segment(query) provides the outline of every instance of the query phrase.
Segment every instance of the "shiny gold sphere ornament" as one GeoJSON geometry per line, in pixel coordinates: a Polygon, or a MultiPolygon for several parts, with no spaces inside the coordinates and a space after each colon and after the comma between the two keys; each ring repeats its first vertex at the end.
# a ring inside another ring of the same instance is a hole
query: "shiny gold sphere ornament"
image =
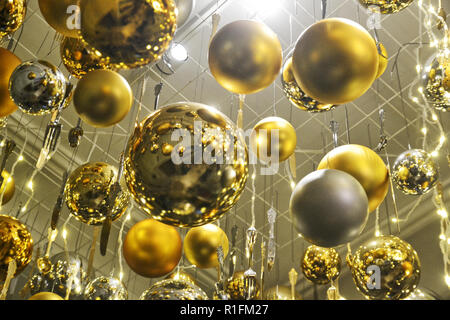
{"type": "Polygon", "coordinates": [[[301,265],[302,271],[306,278],[316,284],[322,285],[327,284],[334,280],[339,276],[341,269],[341,260],[337,251],[332,248],[324,248],[312,245],[307,248],[304,254],[301,265]]]}
{"type": "Polygon", "coordinates": [[[308,97],[298,85],[295,79],[292,69],[292,57],[289,57],[285,63],[283,67],[281,80],[284,93],[292,104],[301,109],[313,113],[328,111],[334,109],[336,106],[332,104],[324,104],[309,97],[308,97]]]}
{"type": "Polygon", "coordinates": [[[86,287],[84,292],[84,296],[85,300],[127,300],[128,296],[128,292],[122,282],[118,279],[111,277],[100,276],[89,283],[86,287]]]}
{"type": "Polygon", "coordinates": [[[289,122],[282,118],[278,117],[267,117],[258,122],[253,129],[254,133],[251,137],[251,147],[257,149],[252,151],[257,155],[259,159],[265,162],[276,160],[280,162],[289,158],[295,151],[297,140],[296,132],[294,127],[289,122]]]}
{"type": "Polygon", "coordinates": [[[385,71],[388,65],[388,55],[387,51],[382,43],[379,43],[379,62],[377,74],[376,78],[379,78],[385,71]]]}
{"type": "Polygon", "coordinates": [[[15,218],[7,215],[0,215],[0,283],[6,279],[9,264],[12,260],[16,261],[17,268],[14,276],[18,276],[30,262],[32,257],[33,247],[33,241],[30,233],[25,225],[15,218]]]}
{"type": "Polygon", "coordinates": [[[10,174],[10,173],[5,170],[3,170],[1,174],[3,179],[3,182],[0,188],[0,196],[3,192],[2,205],[3,205],[9,202],[12,198],[14,194],[15,190],[15,184],[14,179],[10,174]]]}
{"type": "Polygon", "coordinates": [[[30,297],[28,300],[64,300],[62,297],[57,294],[50,292],[40,292],[30,297]]]}
{"type": "Polygon", "coordinates": [[[302,298],[298,292],[294,292],[294,299],[292,299],[292,295],[291,288],[286,286],[282,286],[276,285],[277,286],[268,289],[264,291],[264,300],[302,300],[302,298]]]}
{"type": "Polygon", "coordinates": [[[404,152],[398,156],[394,164],[392,175],[394,181],[397,188],[406,194],[413,195],[421,195],[427,193],[436,185],[439,177],[438,169],[430,154],[423,150],[419,149],[412,149],[404,152]]]}
{"type": "Polygon", "coordinates": [[[123,254],[127,263],[132,270],[141,276],[153,278],[160,277],[169,273],[177,266],[181,258],[182,252],[182,240],[176,228],[159,222],[153,219],[146,219],[134,225],[127,233],[123,246],[123,254]]]}
{"type": "MultiPolygon", "coordinates": [[[[231,278],[226,281],[225,286],[225,292],[229,295],[231,300],[246,300],[245,276],[244,275],[245,271],[236,271],[231,278]]],[[[259,299],[260,295],[260,286],[257,281],[253,295],[250,300],[255,300],[259,299]]]]}
{"type": "Polygon", "coordinates": [[[212,224],[207,224],[202,226],[191,228],[187,233],[184,239],[184,252],[186,257],[189,262],[199,268],[213,268],[219,265],[217,254],[217,248],[221,246],[224,254],[224,258],[227,256],[229,249],[228,237],[222,229],[216,225],[212,224]]]}
{"type": "Polygon", "coordinates": [[[450,57],[442,56],[444,57],[432,57],[427,63],[422,76],[423,81],[424,95],[428,102],[436,109],[444,112],[450,110],[450,57]]]}
{"type": "Polygon", "coordinates": [[[0,0],[0,39],[14,32],[21,26],[24,21],[26,13],[26,0],[0,0]]]}
{"type": "Polygon", "coordinates": [[[354,282],[361,293],[367,298],[373,300],[399,300],[408,297],[416,288],[419,282],[420,276],[420,263],[418,255],[411,245],[395,236],[381,236],[375,238],[360,246],[356,252],[348,258],[354,282]]]}
{"type": "Polygon", "coordinates": [[[164,278],[167,279],[180,280],[186,282],[190,282],[194,284],[195,284],[196,281],[195,280],[191,275],[181,270],[176,270],[164,278]]]}
{"type": "Polygon", "coordinates": [[[0,47],[0,117],[5,117],[15,112],[18,108],[11,98],[9,92],[9,80],[15,68],[21,64],[21,60],[14,54],[6,49],[0,47]]]}
{"type": "MultiPolygon", "coordinates": [[[[71,173],[66,183],[65,190],[65,202],[71,213],[77,220],[90,225],[100,225],[105,221],[107,212],[106,203],[108,197],[112,186],[116,181],[118,173],[116,167],[103,162],[91,162],[80,166],[71,173]]],[[[126,210],[130,199],[123,176],[120,182],[122,191],[121,191],[116,199],[115,199],[111,217],[113,221],[119,218],[126,210]]]]}
{"type": "Polygon", "coordinates": [[[374,12],[384,14],[390,14],[398,12],[404,9],[410,5],[415,0],[359,0],[360,4],[374,12]]]}
{"type": "Polygon", "coordinates": [[[76,111],[82,120],[92,126],[100,128],[108,127],[116,124],[122,120],[128,113],[131,108],[133,100],[132,91],[126,79],[116,72],[109,70],[95,70],[89,72],[79,80],[74,92],[73,101],[76,111]]]}
{"type": "Polygon", "coordinates": [[[102,63],[101,57],[94,52],[88,50],[85,44],[81,39],[65,37],[60,46],[60,52],[62,61],[69,72],[76,78],[80,79],[90,71],[101,69],[108,69],[111,67],[103,62],[102,63]]]}
{"type": "Polygon", "coordinates": [[[32,115],[40,115],[49,114],[58,109],[63,102],[66,96],[66,91],[68,82],[64,75],[57,67],[46,61],[40,60],[34,60],[21,63],[12,73],[9,82],[9,92],[12,99],[16,105],[20,108],[22,112],[32,115]]]}
{"type": "Polygon", "coordinates": [[[371,35],[360,25],[354,21],[342,18],[328,18],[315,23],[309,27],[302,33],[297,41],[293,54],[292,69],[297,83],[309,97],[326,104],[344,104],[352,101],[363,95],[371,86],[377,76],[379,61],[379,54],[375,43],[371,35]]]}
{"type": "Polygon", "coordinates": [[[164,223],[180,227],[191,227],[200,226],[215,221],[225,214],[237,201],[245,186],[248,174],[248,155],[244,139],[238,133],[236,125],[226,116],[216,109],[203,104],[188,102],[179,102],[159,109],[152,113],[137,126],[128,143],[125,159],[124,172],[129,190],[140,207],[154,218],[164,223]]]}
{"type": "Polygon", "coordinates": [[[338,246],[350,242],[360,235],[365,226],[368,216],[368,201],[367,196],[362,186],[355,178],[343,171],[331,169],[313,171],[313,172],[307,175],[296,185],[291,196],[289,208],[292,221],[296,229],[306,240],[315,245],[328,248],[338,246]]]}
{"type": "Polygon", "coordinates": [[[44,18],[49,25],[59,33],[66,37],[79,38],[79,18],[78,14],[79,6],[79,0],[38,0],[40,10],[44,18]]]}
{"type": "Polygon", "coordinates": [[[188,281],[170,279],[166,279],[156,283],[150,288],[148,290],[144,291],[139,300],[208,300],[208,297],[204,291],[199,287],[193,283],[188,281]]]}
{"type": "Polygon", "coordinates": [[[81,20],[81,36],[90,46],[93,51],[98,51],[108,64],[112,64],[115,68],[134,68],[143,66],[160,59],[162,55],[168,48],[176,29],[176,19],[175,4],[173,0],[80,0],[81,20]]]}
{"type": "Polygon", "coordinates": [[[329,152],[319,163],[317,170],[326,169],[334,169],[343,171],[353,176],[363,187],[367,194],[369,201],[369,212],[374,211],[383,201],[387,194],[389,186],[389,173],[386,165],[377,153],[365,146],[352,144],[337,147],[329,152]]]}
{"type": "Polygon", "coordinates": [[[219,30],[214,36],[210,44],[208,57],[210,70],[212,74],[218,83],[227,90],[239,94],[251,94],[262,90],[267,87],[275,80],[279,73],[282,65],[282,48],[279,40],[276,34],[268,27],[262,23],[256,21],[244,20],[239,20],[228,24],[219,30]]]}

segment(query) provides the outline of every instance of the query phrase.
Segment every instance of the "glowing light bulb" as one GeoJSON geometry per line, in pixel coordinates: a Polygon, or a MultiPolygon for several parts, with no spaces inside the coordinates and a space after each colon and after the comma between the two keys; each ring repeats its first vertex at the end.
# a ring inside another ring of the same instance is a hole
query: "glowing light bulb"
{"type": "Polygon", "coordinates": [[[296,182],[292,181],[290,183],[291,188],[294,189],[295,187],[295,183],[296,182]]]}
{"type": "Polygon", "coordinates": [[[33,188],[33,182],[34,181],[30,180],[27,185],[27,186],[31,191],[33,188]]]}
{"type": "Polygon", "coordinates": [[[171,47],[170,52],[170,56],[177,61],[186,61],[188,58],[188,53],[184,46],[183,46],[180,44],[175,44],[171,47]]]}
{"type": "Polygon", "coordinates": [[[425,136],[427,133],[427,128],[425,127],[424,126],[421,130],[421,131],[425,136]]]}
{"type": "Polygon", "coordinates": [[[123,277],[123,272],[120,272],[119,277],[120,281],[122,281],[123,277]]]}
{"type": "Polygon", "coordinates": [[[379,237],[380,235],[380,231],[376,231],[375,234],[376,237],[379,237]]]}
{"type": "Polygon", "coordinates": [[[396,223],[398,220],[396,218],[392,218],[392,222],[396,223]]]}
{"type": "Polygon", "coordinates": [[[417,97],[412,97],[412,101],[416,103],[420,102],[419,101],[417,97]]]}
{"type": "Polygon", "coordinates": [[[67,238],[67,231],[68,230],[64,229],[63,230],[62,236],[64,240],[67,238]]]}
{"type": "Polygon", "coordinates": [[[444,135],[443,134],[440,138],[440,144],[443,144],[444,143],[446,139],[444,135]]]}
{"type": "Polygon", "coordinates": [[[256,175],[254,172],[251,177],[253,181],[254,180],[256,179],[256,175]]]}
{"type": "Polygon", "coordinates": [[[444,234],[440,234],[439,237],[440,240],[446,240],[446,238],[444,234]]]}
{"type": "Polygon", "coordinates": [[[417,73],[420,73],[421,69],[421,66],[420,65],[416,65],[416,69],[417,73]]]}
{"type": "Polygon", "coordinates": [[[438,119],[437,115],[433,113],[432,115],[432,119],[433,121],[437,121],[438,119]]]}
{"type": "Polygon", "coordinates": [[[438,155],[438,150],[437,152],[436,150],[432,152],[431,155],[433,157],[437,157],[438,155]]]}
{"type": "Polygon", "coordinates": [[[131,219],[131,215],[129,213],[126,217],[126,221],[129,221],[131,219]]]}
{"type": "Polygon", "coordinates": [[[423,87],[419,87],[418,90],[419,93],[423,93],[423,87]]]}
{"type": "Polygon", "coordinates": [[[19,161],[23,161],[24,159],[25,158],[21,155],[20,154],[17,160],[19,161]]]}
{"type": "Polygon", "coordinates": [[[443,218],[447,218],[448,216],[448,214],[446,210],[444,209],[439,209],[438,211],[437,209],[437,214],[443,218]]]}
{"type": "Polygon", "coordinates": [[[450,276],[449,275],[445,275],[445,281],[448,287],[450,287],[450,276]]]}

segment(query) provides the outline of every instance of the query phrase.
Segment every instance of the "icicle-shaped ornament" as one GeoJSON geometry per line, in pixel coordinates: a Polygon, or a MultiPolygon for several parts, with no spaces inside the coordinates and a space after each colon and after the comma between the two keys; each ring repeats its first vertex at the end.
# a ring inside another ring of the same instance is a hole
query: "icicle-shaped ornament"
{"type": "Polygon", "coordinates": [[[289,272],[289,279],[291,287],[291,300],[295,300],[295,287],[297,283],[298,278],[298,274],[294,268],[292,268],[289,272]]]}
{"type": "Polygon", "coordinates": [[[254,246],[256,242],[257,235],[257,231],[252,225],[247,231],[247,236],[246,240],[247,244],[247,255],[249,268],[251,268],[253,265],[253,256],[254,246]]]}
{"type": "Polygon", "coordinates": [[[277,215],[277,213],[274,208],[270,208],[267,212],[267,216],[269,224],[269,238],[267,250],[267,257],[268,271],[270,272],[274,266],[276,254],[276,247],[274,231],[275,227],[275,223],[277,215]]]}

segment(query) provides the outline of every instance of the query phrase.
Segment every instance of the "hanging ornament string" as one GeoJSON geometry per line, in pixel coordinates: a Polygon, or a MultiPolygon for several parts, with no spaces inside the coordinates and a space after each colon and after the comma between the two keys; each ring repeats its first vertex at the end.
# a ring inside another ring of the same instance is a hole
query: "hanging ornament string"
{"type": "Polygon", "coordinates": [[[322,15],[322,19],[325,19],[326,18],[327,8],[327,0],[321,0],[321,5],[322,15]]]}
{"type": "Polygon", "coordinates": [[[393,204],[394,211],[395,217],[392,221],[396,223],[397,229],[397,233],[400,234],[400,230],[399,217],[398,209],[396,199],[394,188],[394,183],[392,179],[391,168],[388,154],[387,153],[387,149],[385,148],[384,150],[387,163],[388,172],[389,176],[389,180],[390,188],[393,204]]]}
{"type": "MultiPolygon", "coordinates": [[[[245,96],[244,94],[240,94],[239,97],[239,107],[236,124],[237,124],[238,129],[244,129],[243,128],[243,108],[245,101],[245,96]]],[[[240,131],[242,130],[238,130],[240,131]]]]}

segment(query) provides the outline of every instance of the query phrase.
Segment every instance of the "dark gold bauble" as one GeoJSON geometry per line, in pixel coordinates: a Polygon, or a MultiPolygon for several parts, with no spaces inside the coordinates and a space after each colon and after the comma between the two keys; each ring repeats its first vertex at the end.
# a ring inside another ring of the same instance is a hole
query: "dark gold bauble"
{"type": "Polygon", "coordinates": [[[17,66],[21,65],[21,60],[14,54],[6,49],[0,47],[0,117],[5,117],[15,112],[18,108],[17,106],[10,97],[9,90],[9,80],[11,75],[17,66]]]}
{"type": "Polygon", "coordinates": [[[268,27],[262,23],[256,21],[244,20],[239,20],[228,24],[219,30],[214,36],[210,44],[208,57],[210,70],[217,82],[223,87],[229,91],[239,94],[249,94],[257,92],[267,87],[275,80],[279,73],[282,65],[282,48],[279,40],[276,34],[268,27]]]}
{"type": "Polygon", "coordinates": [[[297,231],[308,241],[315,245],[328,248],[338,246],[350,242],[360,235],[364,228],[368,218],[368,201],[366,193],[360,183],[348,173],[338,170],[328,169],[314,171],[307,175],[296,185],[291,196],[289,208],[291,214],[291,218],[297,231]]]}
{"type": "Polygon", "coordinates": [[[337,251],[332,248],[324,248],[313,245],[308,247],[304,254],[301,264],[302,271],[306,278],[316,284],[322,285],[327,284],[336,279],[340,275],[341,267],[341,260],[337,251]]]}
{"type": "Polygon", "coordinates": [[[422,76],[423,84],[423,92],[425,97],[430,104],[437,109],[444,112],[450,110],[450,57],[445,55],[441,57],[432,57],[427,63],[422,76]]]}
{"type": "Polygon", "coordinates": [[[81,35],[93,50],[97,50],[107,62],[117,68],[133,68],[140,67],[160,59],[163,53],[167,50],[172,39],[176,28],[176,20],[175,5],[173,0],[111,0],[107,1],[101,0],[80,0],[81,20],[81,35]]]}
{"type": "Polygon", "coordinates": [[[69,73],[79,79],[86,75],[90,71],[101,69],[107,69],[110,67],[103,62],[101,58],[94,52],[88,50],[86,46],[81,39],[67,37],[61,42],[60,49],[61,59],[69,73]]]}
{"type": "Polygon", "coordinates": [[[376,78],[379,78],[385,71],[388,65],[388,54],[385,48],[382,43],[379,43],[379,62],[377,74],[376,78]]]}
{"type": "Polygon", "coordinates": [[[184,239],[184,253],[189,262],[199,268],[213,268],[218,266],[219,264],[217,253],[218,246],[221,246],[224,254],[224,258],[227,256],[229,248],[228,238],[224,231],[216,225],[212,224],[207,224],[202,226],[191,228],[186,235],[184,239]]]}
{"type": "Polygon", "coordinates": [[[128,296],[128,292],[122,282],[118,279],[111,277],[100,276],[89,283],[86,287],[84,292],[84,296],[85,300],[127,300],[128,296]]]}
{"type": "MultiPolygon", "coordinates": [[[[65,188],[65,202],[71,213],[75,218],[84,223],[91,225],[100,225],[105,221],[107,212],[107,201],[112,186],[116,181],[118,172],[115,167],[103,162],[90,162],[79,167],[72,172],[67,181],[65,188]]],[[[115,200],[111,216],[113,221],[119,218],[125,211],[129,203],[129,195],[123,177],[120,182],[121,186],[121,191],[115,200]]]]}
{"type": "Polygon", "coordinates": [[[189,227],[200,226],[215,221],[225,214],[237,201],[245,186],[248,174],[248,156],[244,139],[238,135],[236,125],[226,116],[214,108],[202,104],[189,102],[179,102],[162,108],[151,114],[137,126],[128,143],[125,160],[124,172],[129,190],[140,207],[154,218],[168,224],[180,227],[189,227]]]}
{"type": "Polygon", "coordinates": [[[372,37],[362,26],[351,20],[340,18],[328,18],[315,23],[306,29],[298,39],[293,54],[292,68],[297,83],[308,96],[323,103],[336,105],[350,102],[361,96],[370,88],[376,77],[378,71],[379,57],[376,45],[372,37]]]}
{"type": "Polygon", "coordinates": [[[294,299],[292,296],[292,292],[290,287],[277,285],[277,286],[268,289],[264,291],[264,300],[302,300],[302,298],[299,293],[295,291],[294,294],[294,299]]]}
{"type": "Polygon", "coordinates": [[[25,225],[15,218],[7,215],[0,215],[0,283],[6,279],[9,263],[15,259],[17,268],[14,276],[18,276],[30,262],[32,257],[33,245],[33,241],[30,233],[25,225]]]}
{"type": "Polygon", "coordinates": [[[301,109],[309,112],[314,113],[328,111],[334,109],[335,105],[329,104],[324,104],[309,97],[308,97],[298,85],[295,79],[292,69],[292,57],[289,57],[285,63],[283,67],[281,80],[284,93],[292,104],[301,109]]]}
{"type": "Polygon", "coordinates": [[[116,72],[109,70],[95,70],[87,73],[78,83],[74,92],[73,101],[76,111],[82,120],[92,126],[102,128],[114,125],[122,120],[128,113],[131,108],[133,100],[133,96],[132,91],[126,79],[116,72]]]}
{"type": "Polygon", "coordinates": [[[419,149],[413,149],[404,152],[397,157],[392,172],[393,181],[394,181],[397,188],[406,194],[413,195],[420,195],[429,192],[437,183],[439,176],[438,169],[430,154],[423,150],[419,149]]]}
{"type": "Polygon", "coordinates": [[[381,236],[375,238],[360,246],[354,254],[347,259],[351,268],[353,279],[358,289],[367,299],[376,300],[399,300],[408,297],[416,288],[420,279],[420,262],[417,254],[410,244],[394,236],[381,236]]]}
{"type": "Polygon", "coordinates": [[[63,74],[57,67],[46,61],[40,60],[34,60],[21,63],[12,73],[9,82],[9,92],[12,99],[22,112],[32,115],[40,115],[49,114],[58,109],[64,101],[66,97],[67,81],[63,74]]]}
{"type": "Polygon", "coordinates": [[[383,201],[387,194],[389,186],[389,173],[386,165],[377,153],[370,149],[361,145],[350,144],[338,147],[329,152],[319,163],[317,170],[324,169],[334,169],[343,171],[353,176],[363,187],[367,194],[369,201],[369,212],[374,211],[383,201]]]}
{"type": "Polygon", "coordinates": [[[415,0],[359,0],[360,4],[376,13],[386,14],[390,14],[398,12],[404,9],[410,5],[415,0]]]}
{"type": "MultiPolygon", "coordinates": [[[[226,281],[225,288],[225,292],[229,295],[231,300],[246,300],[246,295],[245,280],[244,271],[236,271],[231,278],[226,281]]],[[[250,300],[255,300],[259,299],[260,295],[260,286],[257,281],[253,295],[250,300]]]]}
{"type": "Polygon", "coordinates": [[[191,282],[187,281],[170,279],[167,279],[160,281],[155,284],[141,295],[140,300],[208,300],[208,297],[204,291],[199,287],[191,282]]]}
{"type": "Polygon", "coordinates": [[[146,219],[134,225],[127,233],[123,246],[123,254],[127,263],[132,270],[141,276],[153,278],[160,277],[172,271],[180,261],[182,252],[182,240],[176,228],[159,222],[153,219],[146,219]]]}
{"type": "Polygon", "coordinates": [[[38,0],[40,10],[44,18],[49,25],[59,33],[67,37],[78,38],[79,36],[78,32],[79,32],[77,24],[79,19],[77,16],[77,11],[79,7],[79,0],[38,0]]]}
{"type": "Polygon", "coordinates": [[[13,178],[10,174],[10,173],[5,170],[3,170],[1,174],[3,179],[3,182],[0,188],[0,194],[2,194],[3,192],[2,205],[3,205],[9,202],[12,198],[14,194],[15,190],[15,183],[13,178]]]}
{"type": "Polygon", "coordinates": [[[181,281],[188,282],[195,284],[195,279],[189,274],[181,270],[177,270],[166,276],[165,280],[166,279],[181,280],[181,281]]]}
{"type": "Polygon", "coordinates": [[[57,294],[50,292],[40,292],[30,297],[28,300],[65,300],[57,294]]]}
{"type": "Polygon", "coordinates": [[[257,150],[252,150],[258,157],[260,159],[265,162],[275,159],[281,162],[289,158],[295,151],[297,140],[296,132],[294,127],[289,122],[282,118],[278,117],[267,117],[258,122],[253,129],[254,133],[251,137],[251,148],[257,150]]]}
{"type": "Polygon", "coordinates": [[[21,26],[24,21],[26,13],[26,0],[0,0],[0,39],[6,35],[8,35],[14,32],[21,26]]]}

